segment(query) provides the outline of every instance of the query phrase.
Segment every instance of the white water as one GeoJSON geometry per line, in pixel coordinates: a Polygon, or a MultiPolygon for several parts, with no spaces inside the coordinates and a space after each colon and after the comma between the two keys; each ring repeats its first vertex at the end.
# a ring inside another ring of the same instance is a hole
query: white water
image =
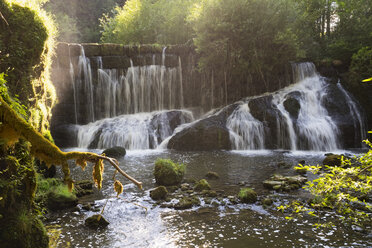
{"type": "MultiPolygon", "coordinates": [[[[278,114],[277,123],[277,128],[279,149],[285,149],[284,144],[289,143],[291,150],[332,151],[340,148],[338,127],[328,114],[327,110],[323,105],[323,98],[327,96],[327,85],[323,78],[316,73],[315,66],[311,63],[302,63],[294,65],[294,76],[297,83],[274,93],[272,103],[278,114]],[[294,119],[284,107],[284,103],[292,93],[297,93],[296,98],[300,106],[298,118],[294,119]]],[[[229,117],[227,126],[230,130],[230,139],[236,149],[265,149],[263,142],[264,138],[263,123],[255,119],[249,112],[248,103],[244,103],[229,117]]]]}
{"type": "Polygon", "coordinates": [[[251,114],[247,103],[243,103],[231,114],[227,121],[227,126],[230,130],[230,139],[233,145],[233,149],[239,150],[243,150],[264,149],[264,130],[263,123],[254,118],[251,114]]]}
{"type": "Polygon", "coordinates": [[[183,108],[184,104],[183,93],[182,71],[181,58],[177,67],[165,67],[166,56],[164,47],[162,57],[162,65],[155,65],[155,59],[153,59],[153,65],[145,66],[134,66],[132,60],[129,61],[131,65],[127,70],[109,69],[103,69],[102,58],[97,56],[97,75],[97,82],[93,82],[92,77],[92,69],[90,59],[86,57],[82,46],[76,71],[71,67],[70,74],[73,86],[74,95],[75,117],[76,123],[91,122],[105,118],[109,118],[125,114],[132,114],[169,109],[183,108]]]}
{"type": "MultiPolygon", "coordinates": [[[[79,126],[78,135],[78,146],[82,148],[88,148],[93,141],[95,143],[94,147],[101,149],[117,146],[122,146],[129,150],[148,149],[157,148],[160,143],[167,138],[172,135],[173,131],[167,114],[171,111],[163,111],[161,112],[143,113],[127,115],[123,115],[112,118],[108,118],[84,125],[79,126]]],[[[179,125],[192,121],[193,119],[192,113],[184,110],[185,111],[180,111],[179,125]]]]}
{"type": "Polygon", "coordinates": [[[339,83],[338,81],[337,86],[344,95],[347,101],[348,107],[354,123],[354,126],[355,130],[360,130],[360,140],[358,141],[364,140],[366,137],[366,129],[364,123],[363,118],[361,114],[360,110],[356,103],[353,99],[351,95],[343,88],[340,82],[339,83]]]}

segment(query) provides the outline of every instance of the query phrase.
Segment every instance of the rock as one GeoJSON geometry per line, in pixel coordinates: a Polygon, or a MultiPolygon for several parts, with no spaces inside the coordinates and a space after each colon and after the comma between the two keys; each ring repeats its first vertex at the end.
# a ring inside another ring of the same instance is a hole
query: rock
{"type": "Polygon", "coordinates": [[[323,165],[334,166],[339,166],[341,165],[341,161],[342,155],[337,155],[331,154],[333,155],[326,156],[326,157],[323,161],[323,165]]]}
{"type": "Polygon", "coordinates": [[[292,176],[273,175],[270,179],[264,181],[263,184],[265,188],[277,190],[284,190],[288,191],[300,188],[302,184],[304,184],[307,180],[307,178],[299,175],[293,176],[292,176]]]}
{"type": "Polygon", "coordinates": [[[195,197],[185,197],[180,200],[177,204],[175,204],[174,208],[178,210],[188,209],[192,207],[192,206],[196,206],[200,205],[200,199],[194,196],[195,197]]]}
{"type": "Polygon", "coordinates": [[[220,116],[212,116],[205,119],[200,120],[182,130],[174,135],[169,141],[168,145],[168,149],[183,150],[189,151],[193,151],[200,150],[198,151],[221,150],[231,150],[231,145],[229,131],[226,126],[226,116],[218,115],[220,116]]]}
{"type": "Polygon", "coordinates": [[[307,169],[306,168],[296,167],[298,168],[294,168],[297,173],[301,175],[306,175],[307,171],[307,169]]]}
{"type": "Polygon", "coordinates": [[[218,173],[210,171],[205,175],[206,178],[211,180],[215,179],[219,179],[220,178],[218,174],[218,173]]]}
{"type": "Polygon", "coordinates": [[[84,180],[82,181],[76,182],[74,186],[74,191],[77,197],[81,197],[85,195],[88,195],[93,193],[93,182],[89,180],[84,180]]]}
{"type": "Polygon", "coordinates": [[[150,191],[150,197],[154,200],[159,200],[166,199],[168,193],[167,189],[163,186],[160,186],[150,191]]]}
{"type": "Polygon", "coordinates": [[[87,218],[85,221],[85,225],[89,227],[89,228],[96,229],[100,227],[104,228],[105,227],[109,225],[109,223],[102,215],[98,214],[92,216],[87,218]]]}
{"type": "Polygon", "coordinates": [[[47,196],[47,207],[52,210],[60,210],[74,207],[76,206],[78,202],[77,198],[74,194],[65,192],[61,192],[56,190],[52,191],[50,191],[47,196]]]}
{"type": "Polygon", "coordinates": [[[271,206],[273,204],[273,200],[271,198],[265,197],[267,198],[263,198],[261,201],[262,205],[267,206],[271,206]]]}
{"type": "Polygon", "coordinates": [[[283,184],[284,186],[284,182],[282,181],[266,180],[263,183],[264,187],[270,189],[276,189],[274,188],[279,189],[283,184]]]}
{"type": "Polygon", "coordinates": [[[197,191],[210,190],[211,188],[207,180],[203,179],[202,179],[195,185],[194,189],[197,191]]]}
{"type": "Polygon", "coordinates": [[[190,184],[186,183],[182,183],[184,184],[181,184],[181,189],[182,191],[186,191],[190,189],[190,184]]]}
{"type": "Polygon", "coordinates": [[[244,203],[255,203],[257,200],[257,193],[251,188],[242,188],[239,193],[238,196],[239,200],[244,203]]]}
{"type": "Polygon", "coordinates": [[[293,119],[297,119],[298,117],[299,112],[301,107],[297,99],[293,97],[288,97],[283,103],[284,107],[293,119]]]}
{"type": "Polygon", "coordinates": [[[156,148],[156,145],[161,143],[165,139],[172,134],[177,127],[182,124],[191,122],[193,119],[191,112],[178,110],[171,110],[173,111],[161,112],[154,115],[150,122],[150,127],[156,135],[156,137],[151,137],[157,141],[151,139],[150,144],[151,148],[156,148]],[[165,129],[164,127],[170,127],[168,128],[165,129]]]}
{"type": "Polygon", "coordinates": [[[117,159],[125,156],[126,154],[126,149],[124,147],[117,146],[113,147],[106,149],[101,153],[104,154],[109,157],[115,158],[117,159]]]}
{"type": "Polygon", "coordinates": [[[217,197],[217,193],[215,191],[209,190],[204,190],[200,193],[203,195],[210,197],[217,197]]]}
{"type": "Polygon", "coordinates": [[[175,185],[180,184],[182,180],[185,172],[185,165],[181,164],[177,164],[172,161],[169,159],[157,159],[155,163],[154,173],[155,179],[157,184],[165,186],[175,185]]]}

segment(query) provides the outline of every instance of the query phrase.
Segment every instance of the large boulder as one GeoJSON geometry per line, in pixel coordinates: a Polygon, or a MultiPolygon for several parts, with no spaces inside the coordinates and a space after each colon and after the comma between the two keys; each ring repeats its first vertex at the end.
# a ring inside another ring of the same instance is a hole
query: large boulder
{"type": "MultiPolygon", "coordinates": [[[[156,137],[152,137],[157,140],[153,140],[153,141],[149,143],[153,145],[155,144],[159,144],[165,139],[171,135],[172,135],[174,131],[178,126],[182,124],[191,122],[193,119],[192,113],[188,111],[174,110],[170,110],[172,111],[162,112],[154,115],[150,122],[150,128],[155,131],[156,137]]],[[[157,148],[155,147],[150,147],[153,148],[157,148]]]]}
{"type": "Polygon", "coordinates": [[[175,134],[169,141],[168,146],[169,149],[194,151],[197,150],[203,151],[210,150],[222,150],[220,149],[231,150],[231,145],[229,131],[226,126],[226,118],[221,118],[221,116],[212,116],[205,119],[198,121],[192,125],[175,134]]]}
{"type": "Polygon", "coordinates": [[[251,188],[242,188],[239,193],[238,196],[239,200],[243,203],[255,203],[257,200],[257,193],[251,188]]]}

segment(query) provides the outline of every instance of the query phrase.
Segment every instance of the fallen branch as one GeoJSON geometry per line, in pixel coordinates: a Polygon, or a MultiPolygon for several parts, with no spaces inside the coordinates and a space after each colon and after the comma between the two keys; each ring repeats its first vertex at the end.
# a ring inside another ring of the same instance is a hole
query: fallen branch
{"type": "Polygon", "coordinates": [[[31,143],[31,154],[43,161],[49,166],[53,164],[62,166],[63,171],[65,175],[65,181],[70,183],[72,189],[72,181],[70,177],[70,172],[68,166],[68,160],[76,160],[76,164],[81,166],[83,170],[89,161],[95,165],[93,171],[93,177],[99,189],[101,186],[103,169],[103,165],[101,162],[104,160],[109,162],[118,172],[131,181],[141,189],[142,189],[142,183],[138,181],[120,169],[118,161],[115,159],[89,152],[63,152],[55,145],[45,138],[28,123],[17,114],[0,96],[0,138],[4,140],[7,145],[10,146],[16,142],[21,138],[25,139],[31,143]]]}

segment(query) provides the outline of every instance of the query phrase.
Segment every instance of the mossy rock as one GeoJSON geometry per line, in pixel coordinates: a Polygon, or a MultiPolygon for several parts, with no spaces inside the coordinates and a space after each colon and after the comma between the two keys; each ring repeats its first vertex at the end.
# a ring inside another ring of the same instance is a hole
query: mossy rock
{"type": "Polygon", "coordinates": [[[109,157],[118,158],[124,157],[126,154],[126,149],[124,147],[116,146],[115,147],[109,148],[104,150],[102,153],[109,157]]]}
{"type": "Polygon", "coordinates": [[[342,155],[338,155],[333,154],[326,156],[326,157],[323,161],[323,165],[334,166],[341,166],[341,161],[342,155]]]}
{"type": "Polygon", "coordinates": [[[94,229],[103,228],[109,225],[110,224],[102,215],[98,214],[97,214],[90,217],[88,217],[85,221],[85,225],[90,228],[94,229]]]}
{"type": "Polygon", "coordinates": [[[55,188],[47,194],[47,207],[52,210],[59,210],[64,209],[71,208],[76,206],[78,202],[76,195],[68,191],[67,187],[65,185],[61,185],[61,186],[55,188]]]}
{"type": "Polygon", "coordinates": [[[167,191],[166,187],[162,186],[160,186],[156,188],[155,189],[150,191],[150,197],[154,200],[162,200],[166,199],[167,195],[168,195],[168,191],[167,191]]]}
{"type": "Polygon", "coordinates": [[[155,179],[157,184],[165,186],[177,185],[177,184],[181,183],[182,180],[185,172],[185,165],[181,164],[177,164],[172,161],[173,160],[167,159],[157,159],[155,163],[154,173],[155,179]]]}
{"type": "Polygon", "coordinates": [[[193,207],[194,206],[199,206],[200,204],[200,199],[195,196],[193,197],[185,197],[180,200],[174,207],[175,209],[180,210],[188,209],[193,207]]]}
{"type": "Polygon", "coordinates": [[[218,173],[211,171],[209,171],[205,176],[205,178],[212,180],[215,180],[220,178],[218,174],[218,173]]]}
{"type": "Polygon", "coordinates": [[[238,196],[239,200],[243,203],[255,203],[257,200],[257,193],[251,188],[242,188],[239,193],[238,196]]]}
{"type": "Polygon", "coordinates": [[[267,198],[263,198],[261,201],[262,205],[267,206],[271,206],[273,204],[273,200],[271,198],[265,197],[267,198]]]}
{"type": "Polygon", "coordinates": [[[207,180],[203,179],[202,179],[195,185],[194,189],[197,191],[210,190],[211,188],[207,180]]]}

